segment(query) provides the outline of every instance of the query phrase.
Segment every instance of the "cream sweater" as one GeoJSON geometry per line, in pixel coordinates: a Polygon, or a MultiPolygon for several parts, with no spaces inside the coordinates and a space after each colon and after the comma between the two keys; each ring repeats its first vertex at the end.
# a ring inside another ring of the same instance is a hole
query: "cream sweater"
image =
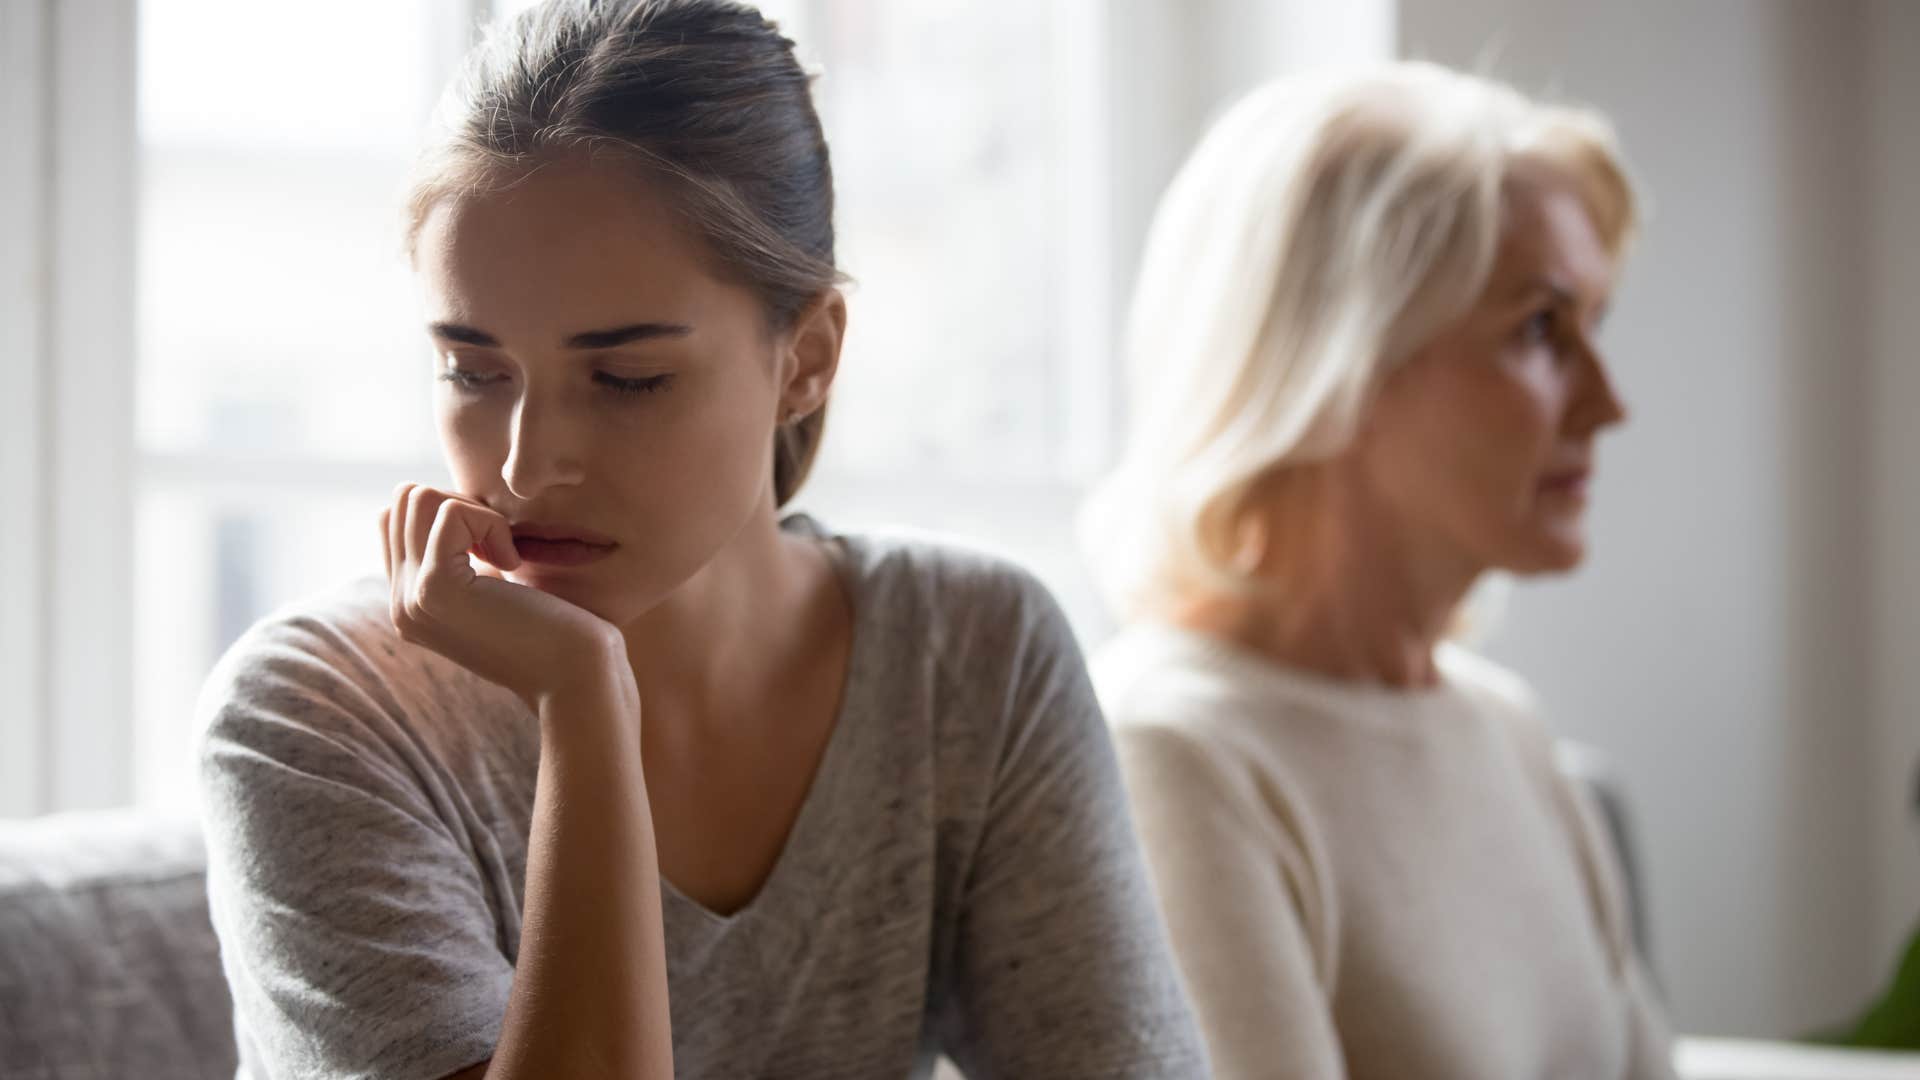
{"type": "Polygon", "coordinates": [[[1672,1076],[1669,1037],[1643,966],[1632,948],[1619,875],[1595,808],[1555,770],[1551,739],[1516,677],[1460,649],[1441,650],[1442,685],[1417,692],[1344,682],[1290,670],[1224,643],[1166,626],[1126,631],[1099,656],[1094,671],[1116,735],[1136,817],[1185,976],[1221,1080],[1257,1077],[1374,1080],[1605,1080],[1672,1076]]]}

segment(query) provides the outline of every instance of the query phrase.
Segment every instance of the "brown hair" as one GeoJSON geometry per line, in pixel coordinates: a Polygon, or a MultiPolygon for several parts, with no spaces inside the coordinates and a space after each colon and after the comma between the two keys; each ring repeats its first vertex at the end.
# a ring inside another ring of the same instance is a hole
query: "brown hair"
{"type": "MultiPolygon", "coordinates": [[[[553,160],[583,155],[595,162],[609,156],[661,182],[691,230],[705,242],[721,275],[753,290],[764,302],[770,325],[783,330],[814,300],[842,279],[835,266],[832,179],[827,144],[792,42],[750,5],[729,0],[549,0],[490,32],[469,57],[443,108],[448,135],[425,155],[408,204],[409,249],[428,211],[441,199],[506,187],[553,160]]],[[[772,443],[776,503],[785,505],[804,481],[818,450],[825,419],[825,406],[780,425],[772,443]]]]}

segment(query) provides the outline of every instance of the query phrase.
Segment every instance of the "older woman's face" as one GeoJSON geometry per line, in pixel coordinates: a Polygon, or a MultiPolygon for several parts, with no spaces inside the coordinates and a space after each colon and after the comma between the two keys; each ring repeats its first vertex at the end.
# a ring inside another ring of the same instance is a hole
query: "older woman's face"
{"type": "Polygon", "coordinates": [[[1586,514],[1596,435],[1625,416],[1594,338],[1611,290],[1615,266],[1572,186],[1541,171],[1516,177],[1509,185],[1501,247],[1487,289],[1471,311],[1385,378],[1356,447],[1359,466],[1395,530],[1416,542],[1436,544],[1478,569],[1496,568],[1525,573],[1571,569],[1583,559],[1586,514]]]}

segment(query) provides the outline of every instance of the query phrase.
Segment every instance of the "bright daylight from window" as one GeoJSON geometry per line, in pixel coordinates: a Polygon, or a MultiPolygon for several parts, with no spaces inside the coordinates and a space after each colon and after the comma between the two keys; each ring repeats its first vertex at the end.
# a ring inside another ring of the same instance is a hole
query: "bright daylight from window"
{"type": "MultiPolygon", "coordinates": [[[[243,628],[271,608],[355,574],[378,570],[371,517],[396,481],[441,475],[430,419],[429,355],[400,248],[402,188],[440,90],[467,38],[455,0],[341,0],[317,7],[227,0],[144,0],[140,22],[139,515],[137,666],[140,797],[171,801],[185,794],[185,748],[198,676],[243,628]],[[297,51],[248,50],[261,37],[302,42],[297,51]]],[[[1023,490],[1068,481],[1070,442],[1084,455],[1086,410],[1107,408],[1106,384],[1072,386],[1073,321],[1105,317],[1073,302],[1071,185],[1092,171],[1066,130],[1078,101],[1062,81],[1081,68],[1086,36],[1064,34],[1065,2],[999,5],[838,0],[789,0],[764,6],[800,42],[835,159],[840,260],[852,278],[849,334],[815,485],[801,504],[840,519],[883,516],[868,506],[877,491],[941,503],[925,524],[1022,535],[1034,527],[1023,490]]]]}

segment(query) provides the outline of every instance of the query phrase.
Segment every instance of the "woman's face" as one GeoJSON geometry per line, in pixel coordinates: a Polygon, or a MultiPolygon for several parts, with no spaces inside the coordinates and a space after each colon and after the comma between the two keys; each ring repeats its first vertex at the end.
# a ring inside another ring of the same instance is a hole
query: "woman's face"
{"type": "Polygon", "coordinates": [[[523,563],[510,578],[576,602],[619,625],[630,623],[703,567],[759,510],[771,510],[771,446],[776,423],[789,410],[808,411],[822,403],[837,355],[837,329],[824,355],[818,339],[796,347],[800,331],[769,331],[760,300],[747,289],[715,278],[701,244],[676,222],[673,209],[650,185],[616,168],[557,163],[500,192],[442,200],[422,222],[415,254],[435,356],[437,422],[457,491],[487,504],[510,520],[523,563]]]}
{"type": "Polygon", "coordinates": [[[1597,432],[1621,421],[1625,415],[1594,340],[1611,290],[1615,267],[1573,187],[1542,170],[1531,170],[1509,181],[1502,240],[1488,287],[1471,311],[1386,377],[1365,421],[1355,452],[1363,474],[1398,534],[1445,547],[1446,554],[1479,569],[1496,568],[1525,573],[1571,569],[1584,557],[1586,512],[1597,432]]]}

